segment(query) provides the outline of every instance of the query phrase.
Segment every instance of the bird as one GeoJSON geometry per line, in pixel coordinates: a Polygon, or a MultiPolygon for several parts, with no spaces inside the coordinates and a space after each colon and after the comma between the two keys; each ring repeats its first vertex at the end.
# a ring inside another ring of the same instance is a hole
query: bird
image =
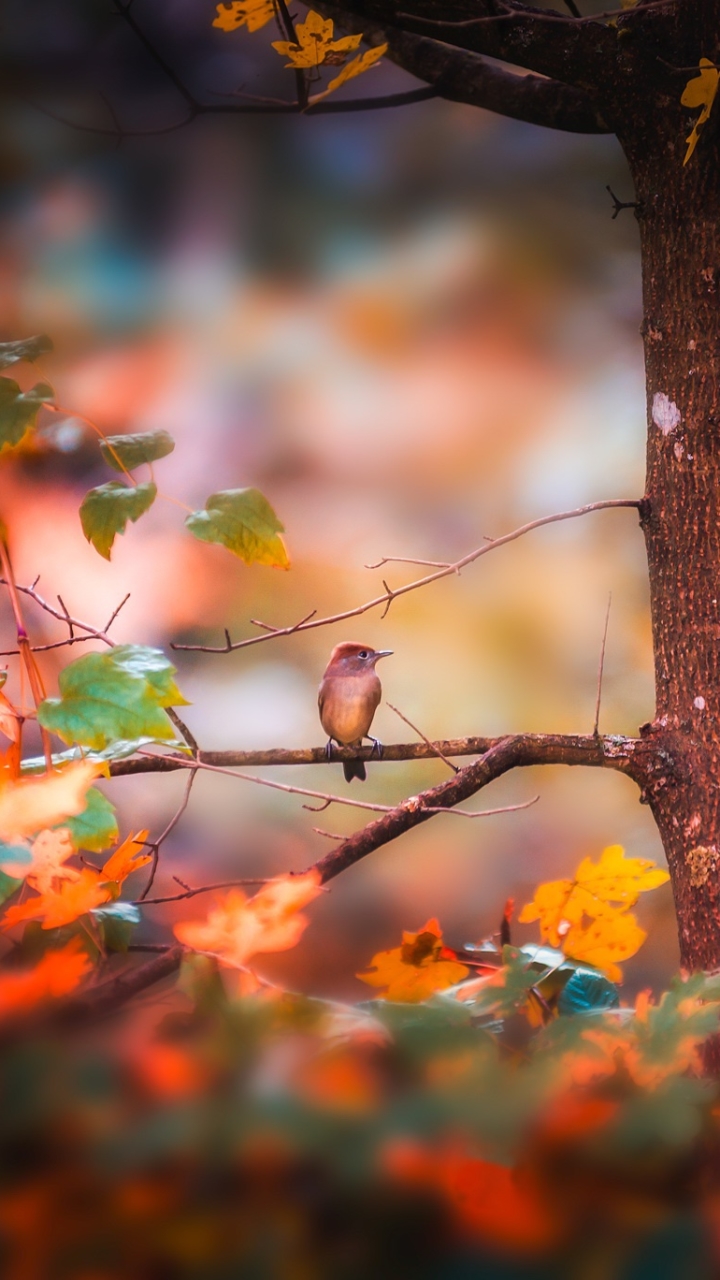
{"type": "MultiPolygon", "coordinates": [[[[342,746],[361,746],[364,738],[369,738],[378,754],[382,754],[382,745],[368,733],[375,711],[381,699],[382,687],[375,670],[375,663],[381,658],[392,654],[392,650],[376,650],[359,642],[347,641],[336,645],[331,654],[319,688],[318,703],[321,723],[329,738],[326,748],[328,759],[332,751],[333,740],[342,746]]],[[[343,760],[344,777],[349,783],[354,777],[364,781],[366,777],[365,764],[361,759],[343,760]]]]}

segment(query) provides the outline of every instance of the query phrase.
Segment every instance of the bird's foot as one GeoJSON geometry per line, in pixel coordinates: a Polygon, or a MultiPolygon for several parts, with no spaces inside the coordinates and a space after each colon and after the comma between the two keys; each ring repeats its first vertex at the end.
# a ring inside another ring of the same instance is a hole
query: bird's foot
{"type": "Polygon", "coordinates": [[[325,748],[325,752],[327,760],[329,761],[331,760],[334,746],[334,742],[332,738],[329,738],[326,744],[325,748]]]}
{"type": "Polygon", "coordinates": [[[378,758],[381,758],[383,753],[383,746],[379,739],[375,738],[370,735],[365,735],[366,738],[373,743],[373,746],[371,754],[376,754],[378,758]]]}

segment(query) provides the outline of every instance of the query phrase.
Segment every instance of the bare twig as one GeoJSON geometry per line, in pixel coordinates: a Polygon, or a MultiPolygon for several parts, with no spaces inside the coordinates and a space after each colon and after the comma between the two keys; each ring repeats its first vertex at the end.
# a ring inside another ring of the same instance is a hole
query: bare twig
{"type": "MultiPolygon", "coordinates": [[[[331,794],[281,783],[229,769],[208,764],[201,760],[184,760],[180,766],[192,770],[203,770],[262,786],[289,794],[301,795],[324,801],[323,809],[333,803],[379,813],[391,813],[403,805],[414,805],[418,798],[413,796],[402,802],[400,806],[384,805],[352,799],[348,797],[331,794]]],[[[490,811],[470,812],[452,809],[446,810],[458,816],[473,818],[494,815],[501,812],[511,812],[528,807],[536,802],[539,797],[535,797],[530,801],[490,811]]],[[[143,750],[140,755],[146,754],[143,750]]]]}
{"type": "Polygon", "coordinates": [[[433,744],[419,728],[415,725],[396,707],[388,702],[386,705],[418,735],[427,745],[433,749],[435,754],[455,773],[459,772],[459,767],[454,764],[437,746],[433,744]]]}
{"type": "MultiPolygon", "coordinates": [[[[41,652],[90,640],[98,640],[111,647],[114,643],[107,634],[110,627],[127,601],[130,597],[128,593],[114,611],[104,629],[99,629],[70,615],[62,599],[57,596],[62,609],[57,609],[40,595],[36,588],[38,577],[34,583],[27,587],[16,584],[15,590],[30,597],[41,609],[66,625],[69,630],[69,636],[65,640],[42,645],[33,645],[33,652],[41,652]],[[75,634],[78,630],[83,631],[82,635],[75,634]]],[[[1,651],[0,656],[16,656],[21,650],[1,651]]],[[[11,586],[6,577],[0,577],[0,585],[11,586]]]]}
{"type": "Polygon", "coordinates": [[[188,806],[193,784],[197,776],[196,772],[191,772],[188,776],[182,800],[177,810],[160,835],[156,840],[148,843],[148,847],[152,850],[152,862],[150,874],[145,888],[139,900],[146,899],[152,887],[157,871],[161,846],[177,825],[188,806]]]}
{"type": "Polygon", "coordinates": [[[612,199],[614,208],[611,216],[612,220],[616,220],[620,212],[626,209],[638,209],[641,203],[637,201],[622,201],[618,198],[609,185],[606,185],[606,189],[612,199]]]}
{"type": "Polygon", "coordinates": [[[597,683],[597,689],[595,715],[593,730],[593,736],[599,737],[599,723],[601,704],[603,674],[609,621],[612,599],[612,593],[609,593],[605,619],[603,635],[600,653],[597,683]]]}
{"type": "Polygon", "coordinates": [[[195,756],[199,756],[200,750],[199,745],[197,741],[189,728],[176,711],[174,707],[164,707],[165,711],[169,718],[176,727],[195,756]]]}
{"type": "Polygon", "coordinates": [[[383,605],[385,614],[393,600],[458,572],[491,551],[507,544],[538,528],[551,524],[580,517],[595,511],[617,508],[630,508],[639,509],[641,499],[611,499],[588,504],[572,510],[556,513],[529,522],[510,533],[486,542],[457,561],[441,568],[432,573],[393,589],[384,582],[385,592],[354,608],[321,618],[314,617],[285,628],[278,628],[259,636],[254,636],[228,645],[227,641],[223,646],[171,643],[171,648],[178,651],[193,651],[213,653],[226,653],[297,632],[325,626],[360,616],[383,605]]]}
{"type": "Polygon", "coordinates": [[[262,877],[237,879],[205,885],[194,888],[185,885],[184,891],[178,894],[151,898],[141,897],[130,904],[144,907],[158,905],[180,901],[208,892],[234,887],[260,885],[268,883],[269,877],[262,877]]]}

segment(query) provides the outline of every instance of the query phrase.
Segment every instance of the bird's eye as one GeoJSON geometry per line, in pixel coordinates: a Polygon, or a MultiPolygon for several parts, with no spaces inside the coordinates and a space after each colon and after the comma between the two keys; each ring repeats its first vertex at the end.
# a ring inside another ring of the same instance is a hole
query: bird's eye
{"type": "Polygon", "coordinates": [[[367,651],[365,650],[361,650],[358,655],[360,659],[365,659],[369,656],[367,651]]]}

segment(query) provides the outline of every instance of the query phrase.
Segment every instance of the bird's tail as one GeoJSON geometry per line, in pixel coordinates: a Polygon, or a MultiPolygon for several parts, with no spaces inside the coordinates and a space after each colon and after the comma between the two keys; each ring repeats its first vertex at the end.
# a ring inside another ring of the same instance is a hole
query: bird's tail
{"type": "Polygon", "coordinates": [[[359,759],[352,759],[343,761],[343,767],[345,779],[349,782],[356,778],[362,781],[366,780],[366,771],[364,761],[359,759]]]}

